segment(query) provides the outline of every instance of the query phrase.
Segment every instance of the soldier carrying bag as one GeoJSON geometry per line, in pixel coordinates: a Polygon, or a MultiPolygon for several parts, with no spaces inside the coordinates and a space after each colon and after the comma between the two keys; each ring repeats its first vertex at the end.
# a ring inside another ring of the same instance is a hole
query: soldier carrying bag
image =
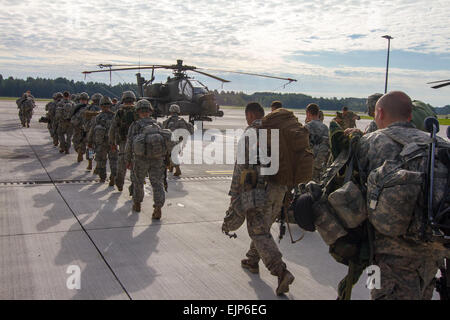
{"type": "Polygon", "coordinates": [[[167,154],[170,150],[171,131],[162,129],[155,125],[151,124],[146,126],[141,129],[139,134],[134,137],[133,144],[133,151],[135,155],[151,160],[160,159],[164,159],[167,154]]]}
{"type": "Polygon", "coordinates": [[[310,147],[309,134],[308,129],[301,125],[292,112],[280,107],[263,118],[261,128],[265,129],[269,129],[268,136],[270,142],[270,129],[278,129],[280,133],[279,150],[279,169],[276,175],[269,177],[269,181],[292,188],[300,183],[308,182],[312,178],[313,164],[313,154],[310,147]]]}

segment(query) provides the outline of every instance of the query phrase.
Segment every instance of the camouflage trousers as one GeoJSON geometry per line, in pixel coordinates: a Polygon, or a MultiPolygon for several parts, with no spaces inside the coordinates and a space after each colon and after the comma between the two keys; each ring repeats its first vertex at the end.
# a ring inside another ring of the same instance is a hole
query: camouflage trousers
{"type": "Polygon", "coordinates": [[[53,117],[51,124],[51,135],[53,138],[53,140],[54,144],[58,144],[59,141],[58,136],[57,130],[58,128],[58,121],[56,121],[53,117]]]}
{"type": "Polygon", "coordinates": [[[127,170],[126,166],[125,151],[126,141],[124,141],[119,144],[118,151],[118,160],[117,169],[116,182],[116,186],[121,187],[123,187],[125,179],[126,171],[127,170]]]}
{"type": "Polygon", "coordinates": [[[19,118],[21,122],[22,125],[25,125],[30,123],[32,117],[33,111],[32,109],[28,110],[27,110],[20,108],[19,111],[19,118]]]}
{"type": "Polygon", "coordinates": [[[287,190],[288,189],[284,186],[268,183],[266,190],[266,202],[264,207],[250,210],[246,212],[247,228],[251,240],[250,248],[246,255],[252,263],[258,263],[261,258],[263,262],[272,275],[278,276],[286,267],[285,263],[282,260],[282,255],[277,246],[271,234],[271,227],[280,214],[283,202],[284,196],[287,190]]]}
{"type": "Polygon", "coordinates": [[[430,258],[424,258],[420,259],[379,254],[375,256],[375,260],[374,264],[380,267],[381,284],[381,288],[371,290],[371,296],[372,300],[431,300],[435,284],[435,277],[441,261],[435,261],[430,258]]]}
{"type": "Polygon", "coordinates": [[[144,186],[145,178],[149,175],[153,193],[153,199],[155,207],[163,207],[165,202],[164,179],[165,165],[163,159],[158,160],[154,160],[142,159],[135,157],[133,160],[132,179],[133,185],[133,202],[138,203],[142,203],[144,196],[144,186]]]}
{"type": "Polygon", "coordinates": [[[112,177],[117,175],[117,165],[118,155],[117,151],[112,151],[109,144],[103,144],[105,145],[96,146],[95,149],[96,154],[95,155],[96,166],[98,170],[99,177],[102,179],[106,179],[107,176],[106,171],[106,165],[108,159],[109,161],[109,165],[112,177]]]}
{"type": "Polygon", "coordinates": [[[63,150],[69,150],[71,146],[71,139],[73,132],[72,124],[68,121],[67,120],[63,120],[59,122],[57,131],[58,135],[58,139],[60,144],[60,148],[63,150]]]}
{"type": "Polygon", "coordinates": [[[83,130],[82,127],[73,127],[73,134],[72,141],[74,148],[77,153],[81,150],[82,154],[85,154],[86,152],[86,135],[83,130]]]}
{"type": "Polygon", "coordinates": [[[313,172],[312,179],[316,182],[320,182],[321,177],[324,172],[327,168],[327,164],[330,152],[328,147],[324,146],[319,146],[319,147],[314,153],[313,172]]]}

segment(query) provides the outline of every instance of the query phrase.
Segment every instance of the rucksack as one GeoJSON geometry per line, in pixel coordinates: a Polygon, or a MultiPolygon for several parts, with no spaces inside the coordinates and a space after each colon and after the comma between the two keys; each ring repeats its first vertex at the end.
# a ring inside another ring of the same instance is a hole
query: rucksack
{"type": "Polygon", "coordinates": [[[136,113],[134,108],[122,108],[117,111],[117,115],[119,118],[118,126],[119,128],[118,132],[121,139],[122,140],[126,140],[129,128],[134,121],[137,120],[136,113]]]}
{"type": "Polygon", "coordinates": [[[171,131],[163,129],[153,123],[144,127],[140,131],[140,133],[135,136],[133,140],[133,151],[135,155],[151,160],[162,159],[167,155],[170,150],[171,131]]]}
{"type": "Polygon", "coordinates": [[[192,124],[187,122],[186,121],[185,119],[178,117],[176,118],[169,118],[166,123],[163,124],[168,128],[166,129],[168,129],[173,132],[174,131],[177,129],[186,129],[191,134],[195,133],[194,132],[194,128],[192,124]]]}
{"type": "MultiPolygon", "coordinates": [[[[278,184],[293,187],[298,184],[309,181],[312,177],[313,159],[313,154],[310,147],[309,134],[308,129],[303,126],[294,115],[294,113],[283,108],[279,108],[269,114],[262,119],[262,129],[279,129],[279,169],[277,175],[270,176],[270,180],[278,184]]],[[[271,139],[269,130],[268,137],[269,142],[271,139]]]]}
{"type": "MultiPolygon", "coordinates": [[[[435,236],[427,214],[428,178],[428,165],[430,138],[424,135],[419,141],[411,141],[407,135],[394,135],[388,130],[382,130],[381,132],[403,147],[399,157],[393,160],[386,160],[381,166],[370,173],[367,180],[367,201],[368,219],[377,230],[385,235],[393,237],[399,236],[416,241],[437,241],[441,242],[442,238],[435,236]]],[[[446,235],[450,235],[450,190],[449,186],[450,178],[450,144],[437,140],[435,157],[432,210],[436,218],[435,222],[441,226],[439,230],[446,235]]]]}

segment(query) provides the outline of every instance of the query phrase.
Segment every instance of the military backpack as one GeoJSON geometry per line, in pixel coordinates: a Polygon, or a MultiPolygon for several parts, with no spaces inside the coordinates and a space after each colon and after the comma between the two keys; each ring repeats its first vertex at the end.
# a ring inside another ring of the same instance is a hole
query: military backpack
{"type": "Polygon", "coordinates": [[[136,135],[133,140],[133,151],[135,155],[151,160],[164,159],[170,150],[171,136],[171,132],[165,129],[161,129],[158,125],[154,124],[150,124],[140,129],[139,134],[136,135]]]}

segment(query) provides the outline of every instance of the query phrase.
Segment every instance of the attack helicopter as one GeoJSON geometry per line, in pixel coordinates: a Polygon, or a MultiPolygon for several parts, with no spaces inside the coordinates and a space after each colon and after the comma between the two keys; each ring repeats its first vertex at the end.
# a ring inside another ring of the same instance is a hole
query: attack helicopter
{"type": "MultiPolygon", "coordinates": [[[[160,117],[169,116],[169,105],[176,104],[180,106],[181,115],[189,116],[189,120],[192,124],[196,121],[212,121],[212,117],[223,117],[224,114],[217,103],[214,94],[203,83],[187,75],[187,72],[194,72],[214,79],[226,84],[230,81],[205,72],[194,66],[184,65],[182,60],[177,60],[177,64],[171,65],[128,65],[98,64],[100,70],[86,71],[81,72],[85,75],[102,72],[109,72],[111,77],[111,72],[122,71],[140,70],[136,75],[137,79],[138,95],[142,98],[150,101],[155,110],[154,117],[160,117]],[[156,69],[166,69],[173,70],[173,77],[168,77],[166,83],[152,83],[155,79],[154,73],[156,69]],[[151,77],[148,81],[141,75],[141,70],[151,70],[151,77]]],[[[279,77],[268,75],[235,71],[217,70],[213,71],[234,73],[289,81],[286,85],[296,81],[296,79],[279,77]]]]}

